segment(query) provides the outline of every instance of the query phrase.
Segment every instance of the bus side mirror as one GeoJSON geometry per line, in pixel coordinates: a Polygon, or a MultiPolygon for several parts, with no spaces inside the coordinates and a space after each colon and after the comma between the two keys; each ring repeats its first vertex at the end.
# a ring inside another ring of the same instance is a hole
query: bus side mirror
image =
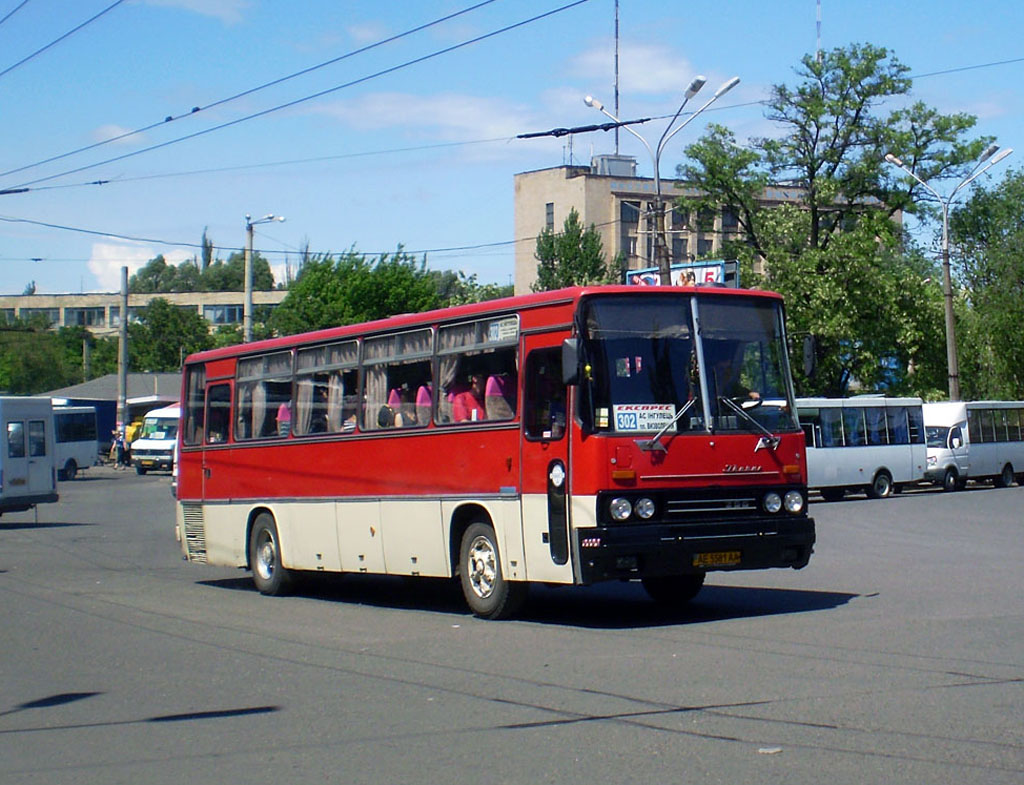
{"type": "Polygon", "coordinates": [[[953,437],[951,441],[951,447],[956,450],[962,446],[962,440],[958,437],[953,437]]]}
{"type": "Polygon", "coordinates": [[[574,338],[568,338],[563,341],[562,346],[562,380],[564,385],[574,385],[578,383],[579,379],[579,361],[578,340],[574,338]]]}

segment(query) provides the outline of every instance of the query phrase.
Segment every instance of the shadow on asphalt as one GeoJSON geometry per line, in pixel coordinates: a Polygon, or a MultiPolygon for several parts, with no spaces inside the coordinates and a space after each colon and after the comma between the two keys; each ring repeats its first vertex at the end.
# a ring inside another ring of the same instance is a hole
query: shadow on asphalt
{"type": "Polygon", "coordinates": [[[44,521],[36,522],[27,520],[13,521],[4,521],[0,520],[0,531],[11,531],[23,529],[37,529],[60,528],[91,526],[97,525],[93,523],[77,522],[50,522],[44,521]]]}
{"type": "MultiPolygon", "coordinates": [[[[599,629],[621,629],[666,626],[829,610],[846,604],[861,595],[846,593],[758,587],[717,586],[710,582],[690,604],[674,609],[653,603],[638,582],[611,582],[588,587],[569,587],[533,586],[526,604],[515,619],[537,623],[599,629]]],[[[310,575],[301,578],[295,588],[295,596],[330,602],[342,602],[376,607],[446,613],[464,617],[470,616],[457,583],[446,579],[353,575],[338,576],[310,575]]],[[[242,577],[199,582],[208,587],[256,593],[251,578],[242,577]]]]}

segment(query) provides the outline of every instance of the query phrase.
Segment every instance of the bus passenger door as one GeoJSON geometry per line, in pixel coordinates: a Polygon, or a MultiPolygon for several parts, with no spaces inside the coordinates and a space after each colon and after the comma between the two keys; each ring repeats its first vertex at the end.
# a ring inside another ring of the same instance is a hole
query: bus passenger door
{"type": "Polygon", "coordinates": [[[569,486],[567,388],[562,382],[561,361],[561,333],[524,337],[524,385],[521,495],[523,538],[528,580],[558,583],[573,583],[573,571],[570,555],[569,486]]]}
{"type": "Polygon", "coordinates": [[[202,464],[203,480],[203,500],[230,498],[230,474],[224,467],[224,448],[216,448],[228,441],[231,417],[231,386],[228,381],[207,385],[203,437],[204,444],[202,464]]]}

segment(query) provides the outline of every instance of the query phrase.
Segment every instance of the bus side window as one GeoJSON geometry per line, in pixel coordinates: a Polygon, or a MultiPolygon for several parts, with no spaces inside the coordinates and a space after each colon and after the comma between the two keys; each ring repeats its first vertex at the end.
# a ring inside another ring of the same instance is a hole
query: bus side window
{"type": "Polygon", "coordinates": [[[207,391],[207,407],[206,416],[207,430],[206,439],[208,443],[222,443],[228,441],[229,427],[231,419],[230,413],[231,393],[229,384],[223,383],[210,386],[207,391]]]}
{"type": "Polygon", "coordinates": [[[525,373],[525,403],[524,414],[525,430],[527,438],[544,439],[559,439],[565,434],[566,416],[566,388],[562,382],[561,365],[561,346],[532,351],[527,358],[525,373]]]}

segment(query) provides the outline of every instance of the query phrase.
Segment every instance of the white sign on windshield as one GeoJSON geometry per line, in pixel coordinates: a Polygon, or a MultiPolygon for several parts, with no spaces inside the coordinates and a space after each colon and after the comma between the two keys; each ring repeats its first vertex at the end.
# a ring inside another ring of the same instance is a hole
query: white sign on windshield
{"type": "Polygon", "coordinates": [[[676,412],[675,404],[620,404],[613,407],[615,430],[620,432],[643,431],[658,431],[671,423],[668,430],[673,433],[676,429],[676,424],[672,422],[676,412]]]}

